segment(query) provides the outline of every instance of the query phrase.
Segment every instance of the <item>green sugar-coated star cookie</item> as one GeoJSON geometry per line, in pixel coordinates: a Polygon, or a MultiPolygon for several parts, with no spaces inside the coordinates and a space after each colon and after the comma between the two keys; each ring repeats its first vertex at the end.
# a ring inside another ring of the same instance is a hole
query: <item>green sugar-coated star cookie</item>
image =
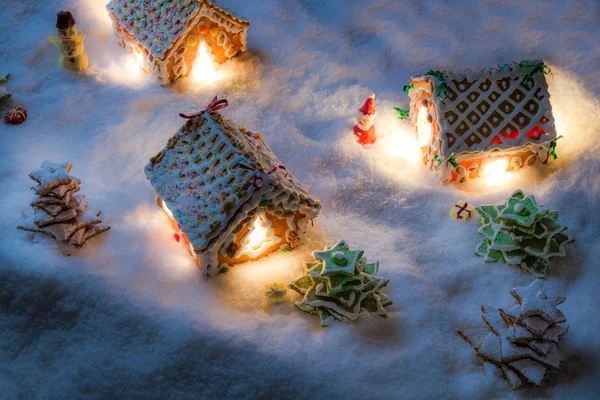
{"type": "Polygon", "coordinates": [[[312,252],[316,261],[305,263],[304,267],[305,275],[291,283],[289,287],[303,296],[301,301],[296,302],[297,308],[311,314],[317,314],[320,318],[322,326],[328,326],[334,321],[344,318],[355,321],[363,309],[387,319],[386,307],[393,303],[382,291],[389,281],[376,275],[378,271],[378,262],[368,263],[361,250],[351,250],[344,241],[341,241],[328,250],[312,252]]]}
{"type": "Polygon", "coordinates": [[[356,264],[364,252],[360,250],[350,250],[345,241],[342,240],[330,249],[322,251],[316,251],[312,253],[315,259],[322,261],[324,266],[322,273],[322,275],[330,275],[340,273],[349,275],[353,275],[355,272],[356,264]]]}
{"type": "Polygon", "coordinates": [[[548,211],[544,206],[539,206],[533,196],[526,196],[522,191],[516,190],[506,201],[496,205],[481,206],[476,208],[480,216],[478,234],[484,238],[477,246],[475,253],[487,262],[503,262],[509,265],[517,266],[538,276],[545,276],[550,257],[565,256],[566,252],[565,246],[575,240],[567,233],[567,229],[558,222],[558,211],[548,211]]]}

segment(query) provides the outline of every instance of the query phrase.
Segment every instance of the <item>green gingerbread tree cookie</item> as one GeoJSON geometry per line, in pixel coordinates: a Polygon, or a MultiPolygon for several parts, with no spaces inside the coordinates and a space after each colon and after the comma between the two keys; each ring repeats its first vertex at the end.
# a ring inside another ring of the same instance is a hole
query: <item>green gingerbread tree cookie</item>
{"type": "Polygon", "coordinates": [[[533,195],[525,196],[521,190],[516,190],[506,201],[498,205],[483,206],[475,208],[480,215],[479,223],[480,227],[478,233],[484,238],[476,247],[476,254],[484,258],[486,262],[503,262],[508,265],[517,266],[538,276],[545,276],[550,257],[557,256],[566,256],[565,246],[575,241],[567,232],[567,227],[563,226],[557,222],[558,212],[548,210],[538,205],[533,195]]]}
{"type": "Polygon", "coordinates": [[[376,276],[378,269],[378,262],[368,263],[361,250],[350,250],[345,241],[341,241],[331,248],[313,252],[316,261],[305,263],[305,275],[291,283],[289,287],[305,297],[295,304],[300,310],[320,316],[321,326],[328,326],[335,320],[346,318],[352,321],[356,320],[363,309],[387,319],[387,312],[384,307],[391,305],[392,301],[384,294],[379,291],[388,284],[389,280],[376,276]]]}

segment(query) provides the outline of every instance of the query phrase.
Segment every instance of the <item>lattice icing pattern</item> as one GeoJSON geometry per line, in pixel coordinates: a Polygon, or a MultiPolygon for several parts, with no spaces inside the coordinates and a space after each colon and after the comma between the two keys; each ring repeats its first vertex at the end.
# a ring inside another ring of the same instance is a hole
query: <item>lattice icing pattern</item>
{"type": "Polygon", "coordinates": [[[547,371],[556,371],[559,367],[561,359],[558,350],[559,339],[567,332],[568,328],[562,324],[567,320],[557,306],[564,302],[565,298],[551,293],[543,289],[543,280],[537,280],[525,287],[511,289],[511,294],[516,300],[515,305],[507,311],[486,306],[481,306],[482,318],[485,323],[484,327],[459,330],[459,335],[470,344],[483,360],[498,367],[505,378],[514,390],[526,383],[530,383],[538,386],[542,383],[547,371]]]}
{"type": "Polygon", "coordinates": [[[203,263],[212,258],[213,264],[219,248],[223,256],[228,244],[235,242],[235,233],[256,218],[257,213],[266,212],[288,221],[289,228],[286,239],[289,243],[304,232],[299,228],[306,227],[308,220],[317,216],[320,209],[320,202],[310,195],[304,187],[282,164],[258,133],[252,132],[215,112],[207,112],[188,121],[169,141],[167,145],[157,156],[153,157],[145,169],[146,174],[158,195],[164,201],[192,245],[196,252],[209,252],[203,259],[203,263]],[[301,222],[297,221],[298,214],[302,215],[301,222]]]}
{"type": "MultiPolygon", "coordinates": [[[[541,144],[546,144],[557,138],[549,97],[548,87],[544,73],[531,73],[534,67],[524,67],[533,63],[544,64],[539,60],[531,62],[512,63],[484,69],[457,71],[440,71],[447,90],[446,94],[440,94],[440,79],[433,75],[422,75],[411,78],[411,83],[430,82],[433,89],[431,97],[435,107],[435,119],[439,129],[438,136],[441,141],[439,152],[444,159],[448,159],[452,154],[488,152],[495,150],[510,150],[529,145],[533,149],[541,144]]],[[[410,90],[411,110],[416,102],[422,97],[422,86],[415,85],[416,90],[410,90]]],[[[416,126],[416,113],[413,113],[412,122],[416,126]]]]}

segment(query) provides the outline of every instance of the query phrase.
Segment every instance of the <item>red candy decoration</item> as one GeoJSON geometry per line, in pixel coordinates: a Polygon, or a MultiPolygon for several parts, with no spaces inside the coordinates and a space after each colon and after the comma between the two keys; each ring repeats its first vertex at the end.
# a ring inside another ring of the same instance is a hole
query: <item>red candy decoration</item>
{"type": "Polygon", "coordinates": [[[539,140],[545,133],[543,129],[536,125],[528,132],[527,136],[535,140],[539,140]]]}
{"type": "Polygon", "coordinates": [[[15,125],[19,125],[23,123],[27,118],[27,114],[26,110],[21,107],[14,107],[6,111],[4,118],[4,123],[15,125]]]}
{"type": "Polygon", "coordinates": [[[174,233],[173,236],[174,240],[178,243],[180,243],[180,239],[181,239],[179,234],[178,233],[174,233]]]}

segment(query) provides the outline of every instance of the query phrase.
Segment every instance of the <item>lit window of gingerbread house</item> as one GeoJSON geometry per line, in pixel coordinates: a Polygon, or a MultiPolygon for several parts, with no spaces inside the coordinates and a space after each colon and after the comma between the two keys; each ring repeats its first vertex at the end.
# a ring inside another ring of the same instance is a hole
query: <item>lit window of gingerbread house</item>
{"type": "Polygon", "coordinates": [[[169,84],[191,73],[196,57],[206,51],[215,63],[220,64],[246,50],[246,34],[249,22],[237,17],[208,0],[112,0],[107,6],[120,44],[132,53],[146,72],[158,77],[163,85],[169,84]]]}
{"type": "Polygon", "coordinates": [[[517,170],[524,166],[539,163],[546,163],[557,138],[545,75],[550,70],[539,60],[501,65],[485,69],[456,71],[429,71],[425,74],[411,78],[409,87],[411,122],[417,131],[418,143],[422,147],[424,163],[430,168],[438,171],[442,182],[463,181],[480,176],[485,176],[494,171],[508,171],[517,170]]]}
{"type": "Polygon", "coordinates": [[[193,117],[168,141],[167,146],[151,159],[144,170],[158,196],[158,203],[172,220],[174,228],[179,231],[175,236],[189,246],[190,251],[204,273],[211,276],[216,274],[226,265],[256,260],[286,244],[292,249],[304,237],[309,222],[318,215],[321,207],[319,201],[310,195],[302,184],[284,167],[258,133],[253,132],[224,117],[216,111],[209,111],[193,117]]]}

